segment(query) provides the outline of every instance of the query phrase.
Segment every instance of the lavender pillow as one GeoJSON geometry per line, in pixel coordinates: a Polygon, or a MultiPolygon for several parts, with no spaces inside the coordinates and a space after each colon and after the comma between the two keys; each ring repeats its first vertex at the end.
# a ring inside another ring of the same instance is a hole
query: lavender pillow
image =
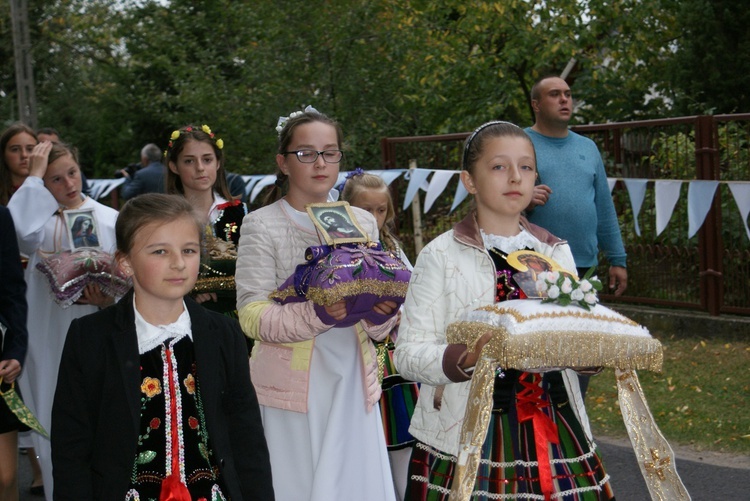
{"type": "Polygon", "coordinates": [[[53,298],[61,307],[66,308],[77,301],[83,293],[83,289],[90,283],[96,283],[105,294],[115,297],[120,296],[129,290],[132,285],[131,279],[122,273],[117,267],[111,254],[96,249],[84,249],[73,252],[67,251],[54,254],[37,263],[36,267],[46,276],[49,281],[53,298]]]}
{"type": "Polygon", "coordinates": [[[411,273],[405,264],[397,257],[389,252],[383,251],[379,243],[364,243],[314,246],[307,249],[305,254],[306,262],[297,266],[295,273],[268,296],[281,304],[309,300],[313,302],[317,314],[323,322],[339,327],[350,326],[364,319],[374,324],[382,324],[398,312],[396,307],[390,315],[377,314],[372,308],[381,301],[393,301],[399,306],[403,303],[411,273]],[[326,313],[324,308],[341,300],[346,300],[347,316],[338,322],[326,313]]]}

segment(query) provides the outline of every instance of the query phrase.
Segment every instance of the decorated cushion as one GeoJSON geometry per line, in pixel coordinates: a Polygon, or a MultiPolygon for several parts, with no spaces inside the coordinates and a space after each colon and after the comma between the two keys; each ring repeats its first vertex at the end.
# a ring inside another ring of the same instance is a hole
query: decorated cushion
{"type": "Polygon", "coordinates": [[[103,251],[92,249],[85,249],[73,252],[67,251],[54,254],[37,263],[37,267],[48,279],[54,300],[63,308],[67,308],[81,297],[86,286],[92,283],[98,284],[103,293],[114,297],[120,296],[129,290],[132,285],[131,279],[122,273],[115,264],[112,255],[103,251]]]}
{"type": "Polygon", "coordinates": [[[449,325],[447,335],[449,343],[473,346],[477,339],[487,332],[493,332],[493,337],[482,352],[503,367],[524,370],[539,370],[568,367],[609,367],[623,369],[644,369],[660,372],[663,360],[661,343],[652,337],[647,329],[624,316],[600,304],[593,305],[589,310],[531,299],[506,301],[471,311],[460,320],[449,325]]]}
{"type": "Polygon", "coordinates": [[[297,266],[295,273],[270,294],[270,298],[282,304],[309,300],[314,303],[316,312],[325,323],[341,327],[351,325],[365,319],[374,324],[383,324],[397,312],[397,308],[389,315],[378,314],[373,309],[375,304],[385,301],[393,301],[399,306],[403,303],[411,273],[405,264],[393,254],[382,250],[380,244],[370,242],[345,244],[313,246],[307,249],[305,255],[306,262],[297,266]],[[338,322],[326,313],[325,307],[345,299],[347,308],[347,317],[338,322]]]}

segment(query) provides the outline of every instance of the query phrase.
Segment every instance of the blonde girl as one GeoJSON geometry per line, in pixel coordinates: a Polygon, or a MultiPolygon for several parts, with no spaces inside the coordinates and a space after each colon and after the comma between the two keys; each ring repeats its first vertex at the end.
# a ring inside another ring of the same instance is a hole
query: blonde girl
{"type": "MultiPolygon", "coordinates": [[[[412,500],[447,500],[459,454],[459,434],[464,417],[473,368],[483,345],[490,339],[487,333],[472,353],[463,345],[447,343],[446,328],[466,312],[509,299],[523,299],[505,255],[524,248],[544,254],[575,274],[575,265],[568,244],[527,221],[520,215],[532,197],[536,174],[534,146],[521,128],[506,122],[489,122],[479,127],[465,142],[461,182],[474,197],[475,208],[466,218],[428,244],[417,259],[407,295],[395,353],[396,365],[404,377],[421,382],[420,395],[409,432],[418,440],[412,455],[406,498],[412,500]]],[[[606,475],[588,426],[575,372],[568,370],[550,372],[544,375],[499,367],[496,373],[491,417],[472,496],[481,499],[507,499],[606,500],[614,498],[606,475]],[[550,431],[546,437],[549,462],[538,460],[534,443],[536,425],[550,431]]]]}
{"type": "MultiPolygon", "coordinates": [[[[94,284],[88,285],[78,302],[64,309],[53,300],[48,279],[37,270],[37,264],[52,254],[72,250],[72,244],[65,229],[65,214],[67,210],[90,209],[97,220],[100,249],[113,255],[115,248],[114,227],[118,212],[101,204],[82,193],[81,173],[75,149],[63,144],[44,141],[34,146],[28,162],[29,174],[7,204],[15,224],[20,253],[30,257],[25,273],[27,285],[27,300],[30,312],[28,320],[29,343],[25,367],[19,381],[25,402],[46,430],[50,430],[52,404],[58,370],[67,328],[72,320],[113,303],[114,298],[105,294],[94,284]]],[[[31,433],[31,439],[42,469],[45,498],[52,500],[52,469],[49,440],[38,433],[31,433]]]]}
{"type": "MultiPolygon", "coordinates": [[[[297,265],[303,263],[306,248],[320,244],[313,222],[305,211],[306,204],[326,202],[339,174],[339,165],[343,157],[341,130],[335,121],[311,108],[280,120],[277,161],[277,182],[267,200],[272,203],[245,216],[242,228],[237,267],[238,308],[240,321],[245,334],[255,340],[251,361],[251,374],[258,396],[274,474],[274,488],[279,499],[320,501],[332,499],[370,501],[395,500],[378,402],[380,393],[373,340],[383,340],[395,322],[395,318],[381,325],[372,325],[364,320],[353,326],[340,328],[322,321],[309,301],[281,305],[268,299],[269,294],[293,274],[297,265]]],[[[353,207],[356,219],[372,240],[379,238],[376,221],[369,213],[353,207]]],[[[337,321],[347,316],[345,300],[325,308],[327,313],[337,321]]],[[[382,302],[373,307],[379,314],[391,315],[396,307],[394,302],[382,302]]]]}
{"type": "MultiPolygon", "coordinates": [[[[380,400],[381,411],[395,488],[399,499],[404,499],[406,485],[408,464],[414,439],[408,432],[409,423],[412,415],[418,394],[418,384],[405,380],[392,367],[392,355],[397,334],[396,327],[385,342],[376,343],[380,365],[384,368],[382,386],[383,394],[380,400]]],[[[411,264],[408,259],[393,231],[395,212],[391,193],[385,181],[379,176],[367,173],[358,168],[348,174],[341,195],[342,200],[349,202],[352,206],[361,208],[371,213],[377,221],[382,249],[392,253],[402,261],[411,269],[411,264]]]]}

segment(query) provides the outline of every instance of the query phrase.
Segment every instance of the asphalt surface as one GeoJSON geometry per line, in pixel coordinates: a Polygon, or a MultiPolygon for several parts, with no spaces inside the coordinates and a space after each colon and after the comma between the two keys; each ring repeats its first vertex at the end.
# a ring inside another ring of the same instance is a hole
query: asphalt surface
{"type": "MultiPolygon", "coordinates": [[[[712,453],[700,453],[675,448],[677,471],[691,496],[693,501],[715,501],[719,500],[750,501],[750,458],[712,453]]],[[[618,501],[648,501],[650,497],[632,449],[626,440],[610,439],[598,437],[597,442],[600,448],[605,467],[611,476],[611,484],[618,501]]],[[[20,501],[41,501],[42,497],[29,495],[31,476],[28,459],[23,455],[19,455],[19,471],[20,501]]],[[[357,501],[355,500],[331,500],[335,501],[357,501]]]]}

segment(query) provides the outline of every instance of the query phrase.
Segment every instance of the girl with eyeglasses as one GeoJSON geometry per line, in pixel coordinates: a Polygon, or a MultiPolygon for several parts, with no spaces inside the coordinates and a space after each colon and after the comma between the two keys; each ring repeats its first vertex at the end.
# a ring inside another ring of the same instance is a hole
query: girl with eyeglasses
{"type": "MultiPolygon", "coordinates": [[[[337,327],[319,319],[311,301],[278,304],[267,298],[304,261],[305,249],[320,244],[315,226],[305,209],[306,204],[325,202],[338,178],[341,153],[342,133],[336,122],[313,109],[309,108],[280,120],[277,162],[277,183],[267,199],[270,204],[247,215],[242,226],[237,267],[238,308],[240,321],[245,334],[255,340],[251,361],[251,376],[257,392],[272,464],[274,489],[278,499],[388,501],[395,497],[378,403],[381,393],[375,349],[372,340],[383,340],[395,323],[395,317],[381,325],[372,325],[366,319],[350,327],[337,327]]],[[[378,240],[377,222],[367,211],[352,207],[358,222],[373,242],[378,240]]],[[[340,322],[347,314],[345,301],[324,308],[328,316],[340,322]]],[[[394,302],[380,302],[373,307],[378,314],[391,315],[397,307],[394,302]]]]}

